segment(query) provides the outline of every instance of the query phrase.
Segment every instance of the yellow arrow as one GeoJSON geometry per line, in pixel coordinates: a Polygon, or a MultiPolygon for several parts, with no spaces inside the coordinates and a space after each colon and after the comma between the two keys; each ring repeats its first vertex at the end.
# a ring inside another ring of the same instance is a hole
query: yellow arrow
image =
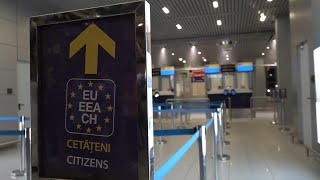
{"type": "Polygon", "coordinates": [[[82,47],[86,46],[85,67],[85,74],[97,74],[98,64],[98,50],[99,44],[106,51],[114,58],[115,58],[115,54],[116,44],[106,33],[99,28],[96,24],[92,23],[70,43],[70,47],[69,58],[73,57],[82,47]]]}

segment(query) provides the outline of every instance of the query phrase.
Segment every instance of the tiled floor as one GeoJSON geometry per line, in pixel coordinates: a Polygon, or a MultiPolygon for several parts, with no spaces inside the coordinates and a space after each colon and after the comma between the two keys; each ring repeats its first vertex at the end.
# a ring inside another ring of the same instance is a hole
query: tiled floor
{"type": "MultiPolygon", "coordinates": [[[[229,131],[232,135],[226,136],[226,140],[230,140],[231,144],[225,148],[225,153],[231,155],[231,160],[224,163],[220,163],[220,180],[320,180],[320,163],[313,157],[307,159],[303,146],[292,144],[288,135],[279,132],[276,126],[270,124],[268,120],[241,120],[234,120],[229,131]]],[[[184,158],[179,163],[165,178],[167,180],[195,180],[199,179],[198,152],[198,144],[194,145],[184,158]]],[[[19,158],[18,152],[14,146],[8,148],[0,149],[0,180],[11,180],[10,173],[13,169],[18,169],[19,158]]],[[[165,137],[168,143],[164,145],[155,145],[156,157],[156,170],[191,136],[180,136],[178,137],[165,137]]],[[[209,130],[208,138],[207,153],[207,172],[208,180],[213,180],[213,171],[211,135],[209,130]]],[[[206,122],[198,122],[194,124],[184,125],[192,127],[196,124],[202,124],[206,122]]]]}
{"type": "MultiPolygon", "coordinates": [[[[231,155],[231,160],[224,163],[220,163],[221,172],[219,174],[221,180],[320,180],[320,162],[315,160],[315,157],[306,158],[305,153],[305,148],[301,145],[292,144],[289,136],[285,133],[279,132],[276,126],[270,124],[270,120],[263,119],[250,121],[242,118],[242,120],[233,120],[230,131],[232,135],[226,136],[226,140],[230,141],[231,145],[225,147],[225,153],[231,155]]],[[[165,179],[170,180],[195,180],[199,178],[198,154],[197,145],[196,143],[179,164],[167,175],[165,179]]],[[[156,170],[190,137],[165,137],[168,143],[164,145],[156,145],[156,170]]],[[[211,135],[209,133],[207,150],[208,154],[207,159],[207,171],[208,179],[213,179],[212,153],[211,135]]]]}

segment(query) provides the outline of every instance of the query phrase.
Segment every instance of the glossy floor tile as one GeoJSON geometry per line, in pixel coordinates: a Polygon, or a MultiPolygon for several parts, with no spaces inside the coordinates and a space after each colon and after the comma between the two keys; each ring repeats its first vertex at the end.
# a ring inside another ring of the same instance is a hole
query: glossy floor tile
{"type": "MultiPolygon", "coordinates": [[[[292,144],[289,136],[285,133],[279,132],[278,127],[270,124],[271,120],[264,117],[252,120],[246,119],[234,119],[231,124],[231,129],[227,129],[230,135],[226,136],[226,140],[230,141],[231,145],[225,147],[225,153],[231,155],[231,160],[226,162],[219,162],[219,180],[320,180],[320,163],[313,157],[306,157],[303,145],[292,144]]],[[[165,178],[167,180],[199,180],[198,144],[196,142],[192,148],[188,151],[186,155],[172,170],[165,178]]],[[[163,138],[168,143],[160,145],[155,145],[155,165],[157,169],[170,158],[172,154],[180,148],[191,136],[173,136],[163,138]]],[[[12,179],[11,175],[11,171],[18,168],[19,164],[19,154],[15,145],[10,147],[0,149],[0,180],[8,180],[12,179]]],[[[162,128],[166,129],[171,128],[191,128],[206,123],[205,117],[193,115],[191,119],[183,124],[180,123],[180,118],[176,119],[173,127],[170,120],[163,120],[163,124],[162,128]],[[196,120],[192,118],[200,118],[203,120],[196,120]]],[[[209,130],[207,136],[207,180],[213,180],[212,136],[212,131],[209,130]]],[[[159,124],[156,117],[155,128],[159,129],[159,124]]],[[[16,180],[22,180],[25,178],[19,178],[16,180]]],[[[160,138],[155,138],[156,141],[160,138]]]]}
{"type": "MultiPolygon", "coordinates": [[[[292,144],[288,133],[280,133],[276,125],[271,125],[271,119],[265,116],[262,118],[252,120],[246,119],[235,119],[231,124],[231,129],[227,129],[230,135],[226,136],[226,140],[230,141],[231,145],[225,147],[225,153],[231,155],[231,160],[225,163],[220,162],[219,169],[219,180],[320,180],[320,162],[313,157],[306,157],[305,153],[305,149],[302,145],[292,144]]],[[[164,179],[170,180],[174,179],[181,180],[194,180],[199,179],[198,150],[198,145],[196,142],[192,148],[182,160],[164,179]]],[[[160,167],[190,136],[182,136],[178,137],[165,137],[168,143],[161,145],[156,145],[156,169],[160,167]]],[[[209,131],[207,150],[208,154],[207,159],[207,174],[209,180],[213,179],[212,144],[212,136],[209,131]]],[[[193,127],[197,124],[201,124],[206,123],[203,121],[189,122],[189,124],[184,124],[184,128],[193,127]]],[[[164,123],[163,128],[171,128],[170,117],[168,121],[163,120],[164,123]]],[[[156,128],[160,126],[156,123],[156,128]]],[[[180,125],[176,124],[177,128],[180,125]]]]}

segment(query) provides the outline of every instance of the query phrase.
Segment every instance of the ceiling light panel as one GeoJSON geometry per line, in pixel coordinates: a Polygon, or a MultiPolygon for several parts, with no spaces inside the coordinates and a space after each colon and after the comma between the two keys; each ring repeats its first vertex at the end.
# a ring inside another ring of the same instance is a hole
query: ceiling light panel
{"type": "Polygon", "coordinates": [[[214,8],[218,8],[219,6],[219,5],[218,1],[213,1],[213,3],[212,3],[214,8]]]}
{"type": "Polygon", "coordinates": [[[162,9],[164,13],[169,14],[170,12],[168,8],[167,7],[163,7],[162,9]]]}

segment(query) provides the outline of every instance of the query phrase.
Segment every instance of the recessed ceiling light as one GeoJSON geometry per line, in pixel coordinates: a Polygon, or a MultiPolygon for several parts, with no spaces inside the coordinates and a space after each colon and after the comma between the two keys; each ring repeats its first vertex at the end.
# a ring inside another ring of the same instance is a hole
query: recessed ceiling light
{"type": "Polygon", "coordinates": [[[220,26],[222,25],[222,21],[221,20],[217,20],[217,25],[220,26]]]}
{"type": "Polygon", "coordinates": [[[266,55],[264,54],[266,53],[262,53],[262,56],[266,55]]]}
{"type": "Polygon", "coordinates": [[[186,62],[186,60],[183,60],[184,65],[186,62]]]}
{"type": "Polygon", "coordinates": [[[272,2],[274,0],[267,0],[268,2],[272,2]]]}
{"type": "Polygon", "coordinates": [[[167,7],[163,7],[162,9],[164,13],[168,14],[169,13],[170,13],[169,9],[167,7]]]}
{"type": "Polygon", "coordinates": [[[219,5],[218,1],[213,1],[213,3],[212,3],[214,8],[218,8],[219,6],[219,5]]]}
{"type": "Polygon", "coordinates": [[[276,43],[276,39],[275,40],[274,38],[273,43],[276,43]]]}
{"type": "Polygon", "coordinates": [[[270,49],[269,45],[267,48],[268,49],[270,49]]]}
{"type": "Polygon", "coordinates": [[[227,57],[226,59],[227,61],[231,59],[227,57]]]}
{"type": "Polygon", "coordinates": [[[204,62],[207,62],[207,59],[203,59],[204,62]]]}
{"type": "Polygon", "coordinates": [[[179,61],[183,61],[183,58],[179,58],[179,61]]]}
{"type": "Polygon", "coordinates": [[[193,46],[190,48],[195,49],[196,48],[195,45],[191,45],[193,46]]]}
{"type": "Polygon", "coordinates": [[[262,12],[259,10],[258,13],[259,14],[262,12]]]}
{"type": "Polygon", "coordinates": [[[202,59],[205,59],[205,57],[202,57],[202,59]]]}
{"type": "Polygon", "coordinates": [[[260,16],[260,21],[263,22],[265,21],[267,17],[266,16],[264,13],[261,13],[260,16]]]}
{"type": "Polygon", "coordinates": [[[137,25],[140,27],[143,26],[143,23],[141,23],[137,25]]]}
{"type": "Polygon", "coordinates": [[[229,56],[230,55],[226,55],[227,59],[229,56]]]}
{"type": "Polygon", "coordinates": [[[177,29],[180,29],[178,30],[182,29],[182,26],[180,24],[178,24],[176,25],[177,29]]]}
{"type": "Polygon", "coordinates": [[[198,54],[201,55],[201,51],[199,51],[198,54]]]}
{"type": "Polygon", "coordinates": [[[172,56],[176,55],[174,54],[176,53],[172,53],[172,56]]]}

